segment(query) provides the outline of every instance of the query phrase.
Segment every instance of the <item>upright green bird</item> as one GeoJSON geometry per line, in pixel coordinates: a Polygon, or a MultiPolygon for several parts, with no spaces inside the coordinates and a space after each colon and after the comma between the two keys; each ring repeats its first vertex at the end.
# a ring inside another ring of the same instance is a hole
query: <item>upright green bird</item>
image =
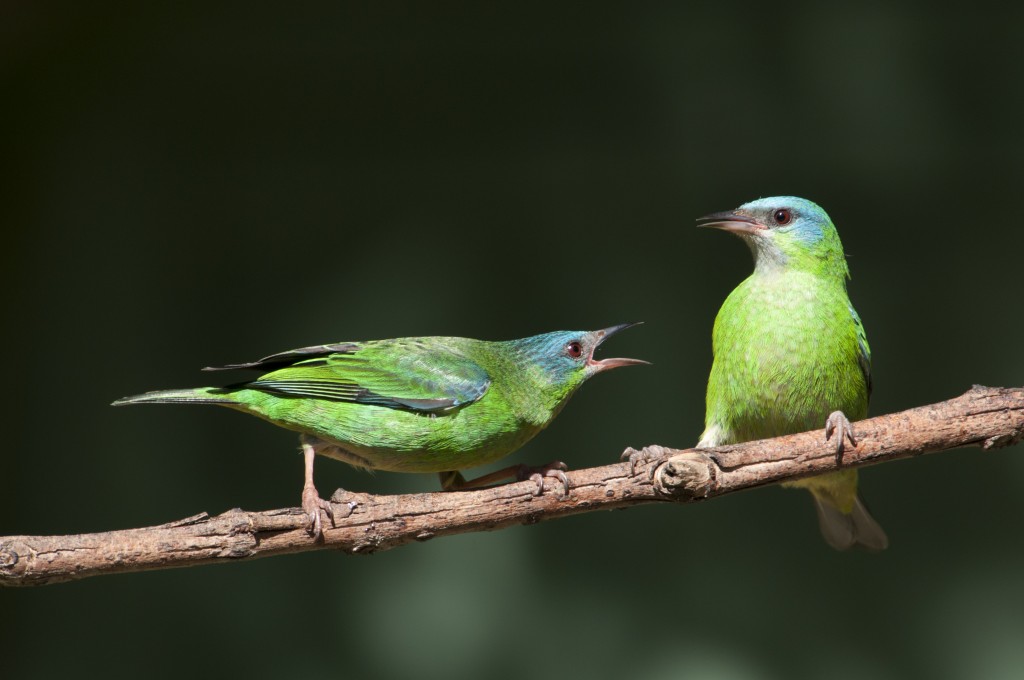
{"type": "Polygon", "coordinates": [[[439,472],[444,490],[477,487],[515,476],[535,480],[540,495],[544,476],[557,477],[563,484],[563,495],[569,494],[564,463],[553,463],[538,469],[515,466],[467,482],[458,471],[494,461],[516,450],[552,422],[576,390],[593,375],[617,367],[648,363],[640,360],[620,358],[593,359],[595,349],[614,334],[635,324],[623,324],[596,331],[559,331],[511,341],[494,342],[452,337],[420,337],[311,346],[275,354],[253,362],[203,370],[250,369],[263,373],[256,379],[227,386],[159,391],[118,399],[113,405],[149,403],[216,404],[255,415],[277,425],[299,432],[306,469],[301,508],[309,515],[309,531],[317,538],[322,532],[322,511],[333,520],[332,505],[321,499],[313,483],[314,455],[320,454],[363,468],[404,472],[439,472]]]}
{"type": "MultiPolygon", "coordinates": [[[[839,236],[827,213],[812,201],[786,196],[758,199],[730,212],[712,214],[697,220],[699,226],[719,228],[737,234],[749,245],[755,259],[755,272],[730,293],[716,317],[713,334],[714,361],[707,388],[705,428],[697,447],[710,447],[807,431],[825,425],[825,440],[836,436],[837,455],[841,455],[845,439],[857,446],[848,416],[855,420],[866,418],[871,387],[871,355],[864,328],[848,297],[846,283],[849,273],[839,236]]],[[[857,470],[850,469],[785,484],[805,488],[813,494],[822,534],[830,546],[843,551],[858,544],[873,551],[887,548],[888,538],[857,496],[857,470]]]]}

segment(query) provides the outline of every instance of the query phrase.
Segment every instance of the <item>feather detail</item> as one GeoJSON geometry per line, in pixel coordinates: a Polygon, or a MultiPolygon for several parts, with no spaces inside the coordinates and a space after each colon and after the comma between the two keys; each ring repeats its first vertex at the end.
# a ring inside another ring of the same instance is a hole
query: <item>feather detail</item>
{"type": "Polygon", "coordinates": [[[872,392],[871,354],[867,339],[866,333],[861,320],[855,309],[850,305],[848,308],[851,316],[854,322],[859,352],[858,355],[858,362],[866,384],[867,393],[869,400],[872,392]]]}
{"type": "Polygon", "coordinates": [[[343,353],[329,353],[318,358],[302,360],[269,373],[256,380],[238,385],[235,389],[253,389],[288,397],[302,397],[377,406],[401,410],[435,412],[461,407],[482,399],[492,381],[483,367],[449,344],[408,339],[387,342],[371,342],[360,345],[355,351],[343,353]]]}
{"type": "Polygon", "coordinates": [[[358,343],[335,343],[305,347],[269,355],[253,362],[241,363],[212,367],[203,367],[203,371],[214,371],[248,369],[269,370],[290,365],[302,360],[320,356],[328,356],[332,354],[349,354],[358,351],[360,347],[358,343]]]}

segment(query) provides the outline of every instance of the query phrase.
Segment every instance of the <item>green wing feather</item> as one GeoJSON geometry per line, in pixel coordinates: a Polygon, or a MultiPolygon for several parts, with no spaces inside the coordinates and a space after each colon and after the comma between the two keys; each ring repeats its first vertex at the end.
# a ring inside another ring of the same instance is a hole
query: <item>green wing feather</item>
{"type": "Polygon", "coordinates": [[[858,346],[858,362],[864,377],[867,391],[867,395],[870,400],[872,389],[871,362],[871,353],[864,327],[859,316],[853,307],[849,305],[849,311],[854,321],[858,346]]]}
{"type": "Polygon", "coordinates": [[[317,348],[305,348],[279,354],[254,363],[234,366],[249,368],[280,366],[282,361],[295,361],[242,385],[234,385],[231,389],[254,389],[285,397],[317,399],[370,405],[417,412],[445,412],[479,400],[488,390],[491,380],[486,370],[458,349],[430,339],[407,339],[325,346],[317,353],[317,348]],[[345,347],[343,352],[331,351],[333,347],[345,347]]]}

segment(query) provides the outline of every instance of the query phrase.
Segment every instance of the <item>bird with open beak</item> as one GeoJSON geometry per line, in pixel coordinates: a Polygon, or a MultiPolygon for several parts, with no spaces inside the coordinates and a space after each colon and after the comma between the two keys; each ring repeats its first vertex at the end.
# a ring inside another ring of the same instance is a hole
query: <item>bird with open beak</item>
{"type": "Polygon", "coordinates": [[[564,464],[556,462],[535,469],[517,465],[467,482],[458,471],[495,461],[515,451],[551,423],[577,389],[592,376],[614,368],[648,363],[642,360],[619,358],[594,359],[594,351],[611,336],[635,324],[623,324],[595,331],[560,331],[509,341],[487,341],[454,337],[421,337],[318,345],[275,354],[253,362],[208,369],[259,371],[259,377],[225,386],[151,392],[117,400],[114,405],[149,403],[185,403],[221,405],[258,416],[274,424],[299,432],[305,463],[305,480],[301,505],[309,517],[309,531],[315,536],[322,534],[323,513],[333,520],[332,505],[320,498],[313,482],[313,466],[316,453],[362,468],[403,472],[437,472],[445,490],[477,487],[513,477],[533,480],[540,495],[545,476],[559,479],[564,497],[569,491],[564,464]]]}

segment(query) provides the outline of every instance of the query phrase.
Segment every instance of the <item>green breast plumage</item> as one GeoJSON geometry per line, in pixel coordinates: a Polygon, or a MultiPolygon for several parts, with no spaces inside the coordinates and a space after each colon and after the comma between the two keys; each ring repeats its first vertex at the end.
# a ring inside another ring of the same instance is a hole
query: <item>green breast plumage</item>
{"type": "Polygon", "coordinates": [[[801,271],[781,271],[769,274],[754,273],[731,293],[716,318],[713,340],[715,358],[707,395],[707,420],[704,438],[709,445],[749,440],[820,428],[831,411],[842,410],[853,420],[867,416],[870,355],[861,325],[849,302],[843,282],[801,271]]]}

